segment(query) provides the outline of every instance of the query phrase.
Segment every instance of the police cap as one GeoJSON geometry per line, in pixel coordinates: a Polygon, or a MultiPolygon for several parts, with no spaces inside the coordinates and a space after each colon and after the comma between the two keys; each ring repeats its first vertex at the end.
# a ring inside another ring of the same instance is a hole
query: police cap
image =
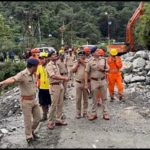
{"type": "Polygon", "coordinates": [[[82,56],[85,55],[85,51],[81,50],[78,52],[78,56],[82,56]]]}
{"type": "Polygon", "coordinates": [[[97,49],[96,45],[95,47],[92,47],[91,49],[91,53],[94,53],[97,49]]]}
{"type": "Polygon", "coordinates": [[[36,59],[34,58],[30,58],[27,60],[27,64],[29,64],[33,66],[37,66],[39,63],[40,62],[36,59]]]}

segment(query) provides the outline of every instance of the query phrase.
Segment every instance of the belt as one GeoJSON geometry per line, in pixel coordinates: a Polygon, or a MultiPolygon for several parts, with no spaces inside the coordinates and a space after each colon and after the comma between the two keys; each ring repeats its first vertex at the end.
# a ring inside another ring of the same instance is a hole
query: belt
{"type": "Polygon", "coordinates": [[[60,85],[60,83],[58,82],[53,82],[55,83],[51,83],[51,85],[60,85]]]}
{"type": "MultiPolygon", "coordinates": [[[[99,79],[100,78],[95,78],[91,77],[92,80],[98,81],[99,79]]],[[[104,80],[105,78],[105,76],[100,79],[100,80],[104,80]]]]}
{"type": "Polygon", "coordinates": [[[76,82],[81,83],[82,83],[82,81],[76,80],[76,82]]]}
{"type": "Polygon", "coordinates": [[[67,73],[59,73],[62,75],[67,75],[67,73]]]}
{"type": "MultiPolygon", "coordinates": [[[[76,82],[81,83],[85,82],[83,81],[75,80],[77,81],[76,82]]],[[[90,80],[87,81],[90,82],[90,80]]]]}
{"type": "Polygon", "coordinates": [[[36,97],[34,96],[22,96],[24,95],[21,96],[22,100],[32,100],[36,97]]]}

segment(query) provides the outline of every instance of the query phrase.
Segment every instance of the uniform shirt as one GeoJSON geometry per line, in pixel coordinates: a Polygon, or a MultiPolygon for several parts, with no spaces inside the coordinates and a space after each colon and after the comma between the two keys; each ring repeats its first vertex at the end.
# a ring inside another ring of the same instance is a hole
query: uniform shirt
{"type": "MultiPolygon", "coordinates": [[[[85,81],[85,66],[84,65],[80,63],[80,64],[76,72],[75,73],[75,79],[78,81],[85,81]]],[[[72,67],[74,67],[79,63],[76,61],[74,66],[72,67]]],[[[85,60],[85,64],[86,66],[86,62],[85,60]]]]}
{"type": "Polygon", "coordinates": [[[92,57],[87,64],[86,67],[85,71],[89,73],[91,77],[92,78],[96,78],[101,79],[103,77],[103,73],[99,71],[99,66],[100,68],[103,64],[103,61],[98,60],[100,59],[97,60],[93,57],[92,57]]]}
{"type": "Polygon", "coordinates": [[[49,84],[48,75],[45,67],[41,65],[38,65],[37,72],[36,74],[40,77],[39,80],[39,88],[42,89],[49,89],[49,84]]]}
{"type": "Polygon", "coordinates": [[[48,75],[49,81],[51,81],[51,83],[59,83],[57,82],[61,83],[61,80],[57,80],[52,78],[52,76],[56,75],[60,75],[60,72],[58,67],[57,64],[52,61],[51,61],[47,64],[46,68],[48,75]]]}
{"type": "Polygon", "coordinates": [[[59,68],[60,73],[63,74],[61,73],[65,74],[63,73],[67,74],[68,72],[66,62],[64,59],[63,62],[59,59],[57,62],[57,64],[59,68]]]}
{"type": "Polygon", "coordinates": [[[74,64],[75,59],[75,55],[73,53],[72,56],[68,55],[67,54],[66,60],[67,66],[72,67],[74,64]]]}
{"type": "MultiPolygon", "coordinates": [[[[105,79],[101,80],[101,79],[105,77],[105,73],[104,73],[100,71],[99,72],[99,68],[104,69],[104,65],[105,63],[104,59],[99,59],[97,60],[93,57],[91,57],[91,58],[87,64],[85,70],[88,74],[89,77],[90,75],[91,81],[91,89],[94,90],[96,88],[103,86],[107,84],[105,79]],[[94,78],[98,79],[98,81],[94,80],[91,79],[94,78]]],[[[107,66],[108,68],[108,65],[107,66]]]]}
{"type": "Polygon", "coordinates": [[[25,69],[17,74],[18,75],[16,75],[11,78],[15,79],[15,81],[19,83],[19,85],[22,97],[23,96],[36,96],[36,79],[34,75],[31,75],[31,74],[27,68],[25,69]]]}

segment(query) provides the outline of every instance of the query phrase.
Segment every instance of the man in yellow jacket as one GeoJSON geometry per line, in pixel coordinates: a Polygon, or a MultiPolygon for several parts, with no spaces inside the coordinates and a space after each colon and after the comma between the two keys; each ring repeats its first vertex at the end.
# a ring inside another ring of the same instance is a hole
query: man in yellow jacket
{"type": "Polygon", "coordinates": [[[41,52],[39,56],[40,64],[41,65],[38,65],[37,71],[36,75],[37,73],[37,85],[39,89],[38,98],[39,96],[39,104],[41,105],[43,112],[43,117],[41,121],[43,121],[47,120],[47,116],[49,108],[49,107],[51,104],[51,98],[49,90],[49,82],[47,72],[45,68],[47,61],[46,63],[46,58],[48,55],[47,53],[43,52],[41,52]]]}

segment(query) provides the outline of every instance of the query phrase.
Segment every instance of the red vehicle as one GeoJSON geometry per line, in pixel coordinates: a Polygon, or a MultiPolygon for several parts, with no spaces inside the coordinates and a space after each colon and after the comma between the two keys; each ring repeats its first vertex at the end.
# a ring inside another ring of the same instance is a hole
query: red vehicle
{"type": "Polygon", "coordinates": [[[133,29],[134,31],[134,26],[137,21],[142,14],[143,14],[144,10],[144,2],[142,2],[144,1],[140,2],[139,7],[137,8],[132,16],[128,22],[126,29],[126,39],[125,43],[117,43],[111,44],[107,46],[108,51],[113,48],[116,48],[118,51],[118,55],[121,55],[126,53],[130,51],[135,51],[134,44],[134,33],[133,29]]]}

